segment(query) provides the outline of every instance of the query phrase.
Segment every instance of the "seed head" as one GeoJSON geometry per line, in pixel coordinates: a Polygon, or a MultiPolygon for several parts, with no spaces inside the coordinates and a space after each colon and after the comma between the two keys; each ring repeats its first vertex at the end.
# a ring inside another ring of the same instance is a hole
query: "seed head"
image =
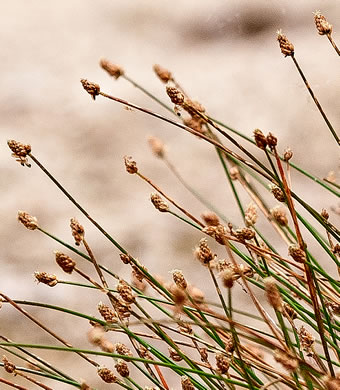
{"type": "Polygon", "coordinates": [[[194,119],[200,120],[204,123],[205,121],[200,114],[204,113],[205,112],[205,108],[198,102],[196,101],[191,101],[193,100],[186,98],[183,104],[183,109],[194,119]]]}
{"type": "Polygon", "coordinates": [[[241,241],[250,240],[254,238],[255,236],[255,231],[250,228],[243,228],[235,230],[235,234],[236,238],[237,238],[241,241]]]}
{"type": "Polygon", "coordinates": [[[121,297],[126,303],[130,304],[135,302],[135,298],[133,294],[132,289],[125,281],[121,279],[118,284],[117,287],[117,291],[121,297]]]}
{"type": "Polygon", "coordinates": [[[124,156],[124,161],[127,173],[134,174],[138,172],[138,167],[137,169],[136,161],[133,160],[131,156],[124,156]]]}
{"type": "Polygon", "coordinates": [[[120,256],[120,258],[124,264],[129,264],[131,262],[130,258],[127,254],[121,253],[120,256]]]}
{"type": "Polygon", "coordinates": [[[151,360],[152,358],[152,357],[149,351],[146,347],[141,344],[140,344],[138,348],[138,353],[140,357],[146,359],[151,360]]]}
{"type": "Polygon", "coordinates": [[[277,223],[282,226],[286,226],[288,225],[288,221],[287,216],[285,210],[281,209],[278,205],[270,210],[271,214],[277,223]]]}
{"type": "Polygon", "coordinates": [[[155,155],[160,158],[163,158],[165,154],[165,148],[164,144],[160,139],[153,136],[151,136],[148,138],[148,142],[151,149],[154,154],[155,155]]]}
{"type": "Polygon", "coordinates": [[[199,247],[197,248],[195,253],[197,257],[203,264],[207,264],[212,260],[216,257],[215,256],[211,250],[208,245],[207,239],[206,238],[202,238],[199,243],[199,247]]]}
{"type": "Polygon", "coordinates": [[[271,133],[269,133],[266,138],[268,146],[269,146],[272,151],[276,146],[277,144],[277,138],[271,133]]]}
{"type": "Polygon", "coordinates": [[[264,279],[264,285],[266,293],[267,299],[271,306],[276,310],[280,312],[282,312],[282,299],[274,278],[272,277],[268,277],[264,279]]]}
{"type": "Polygon", "coordinates": [[[228,268],[220,274],[223,284],[226,288],[232,288],[234,284],[235,279],[235,275],[234,271],[230,268],[228,268]]]}
{"type": "Polygon", "coordinates": [[[121,355],[128,356],[132,357],[133,355],[131,351],[125,344],[121,343],[116,343],[114,346],[117,354],[121,355]]]}
{"type": "Polygon", "coordinates": [[[301,327],[298,332],[300,342],[304,350],[308,351],[306,352],[311,352],[312,347],[315,341],[315,338],[306,330],[304,326],[301,326],[301,327]]]}
{"type": "Polygon", "coordinates": [[[283,313],[286,318],[290,318],[291,320],[295,320],[297,318],[297,314],[295,310],[294,310],[292,306],[285,302],[283,304],[283,313]]]}
{"type": "Polygon", "coordinates": [[[101,59],[100,61],[100,65],[108,74],[116,79],[125,74],[123,68],[118,65],[114,64],[109,61],[105,59],[101,59]]]}
{"type": "Polygon", "coordinates": [[[15,372],[16,368],[16,367],[13,363],[9,361],[5,355],[3,355],[2,359],[4,370],[5,368],[6,372],[11,373],[15,372]]]}
{"type": "Polygon", "coordinates": [[[267,140],[265,136],[260,129],[255,129],[254,132],[255,144],[256,142],[257,147],[264,150],[266,148],[267,144],[267,140]]]}
{"type": "Polygon", "coordinates": [[[115,323],[118,321],[117,316],[114,310],[108,306],[100,302],[97,307],[98,310],[100,314],[104,319],[106,322],[111,323],[115,323]]]}
{"type": "Polygon", "coordinates": [[[183,93],[178,89],[174,87],[167,86],[166,89],[166,91],[173,104],[180,106],[182,106],[185,100],[185,97],[183,93]]]}
{"type": "Polygon", "coordinates": [[[150,199],[155,208],[161,212],[167,212],[169,211],[169,207],[167,203],[165,203],[161,197],[161,196],[156,193],[152,193],[150,197],[150,199]]]}
{"type": "Polygon", "coordinates": [[[239,168],[238,170],[237,166],[232,166],[229,170],[229,172],[231,180],[235,180],[239,179],[239,168]]]}
{"type": "Polygon", "coordinates": [[[177,287],[184,290],[187,288],[187,283],[186,279],[185,279],[182,271],[177,269],[172,271],[171,271],[173,278],[173,280],[177,287]]]}
{"type": "Polygon", "coordinates": [[[100,91],[100,87],[98,84],[91,82],[90,82],[86,79],[82,79],[80,80],[84,89],[92,96],[93,100],[95,100],[96,96],[99,95],[100,91]]]}
{"type": "Polygon", "coordinates": [[[202,229],[202,233],[203,232],[212,237],[216,240],[219,244],[224,245],[227,243],[227,231],[226,227],[220,224],[216,226],[208,226],[202,229]]]}
{"type": "Polygon", "coordinates": [[[99,368],[97,372],[99,376],[104,382],[109,383],[115,383],[119,380],[118,379],[111,370],[107,369],[109,368],[101,367],[103,368],[99,368]]]}
{"type": "Polygon", "coordinates": [[[282,365],[287,371],[291,372],[295,371],[298,367],[299,365],[298,360],[289,354],[285,352],[280,350],[276,350],[274,354],[274,359],[282,365]]]}
{"type": "Polygon", "coordinates": [[[288,161],[292,158],[293,154],[292,150],[289,147],[285,149],[283,157],[284,157],[284,161],[288,162],[288,161]]]}
{"type": "Polygon", "coordinates": [[[279,43],[280,48],[282,53],[285,57],[290,56],[294,56],[294,46],[282,32],[280,29],[278,32],[277,30],[277,39],[279,43]]]}
{"type": "Polygon", "coordinates": [[[118,359],[117,363],[116,363],[115,367],[118,373],[123,377],[128,377],[130,373],[129,374],[129,369],[127,363],[121,359],[118,359]]]}
{"type": "Polygon", "coordinates": [[[62,268],[64,272],[71,274],[74,269],[77,263],[68,256],[58,251],[55,251],[55,258],[58,265],[62,268]]]}
{"type": "Polygon", "coordinates": [[[300,263],[305,263],[306,259],[306,254],[304,250],[303,250],[298,246],[294,244],[291,244],[288,249],[288,252],[291,257],[296,261],[300,263]]]}
{"type": "Polygon", "coordinates": [[[219,218],[215,213],[208,211],[201,214],[201,217],[206,225],[211,226],[217,226],[221,223],[220,222],[219,218]]]}
{"type": "Polygon", "coordinates": [[[285,202],[285,197],[284,193],[281,188],[275,185],[272,185],[271,187],[271,191],[275,198],[276,199],[280,202],[285,202]]]}
{"type": "Polygon", "coordinates": [[[314,14],[314,19],[319,35],[330,35],[332,32],[332,25],[328,22],[327,21],[324,15],[322,15],[320,11],[316,11],[314,14]]]}
{"type": "Polygon", "coordinates": [[[39,282],[45,284],[51,287],[54,287],[58,282],[57,278],[55,275],[46,273],[47,272],[35,272],[34,275],[38,283],[39,282]]]}
{"type": "Polygon", "coordinates": [[[71,218],[70,223],[71,231],[75,241],[75,245],[79,246],[82,241],[83,241],[85,232],[84,233],[84,228],[75,218],[71,218]]]}
{"type": "Polygon", "coordinates": [[[115,303],[115,309],[117,313],[119,318],[123,320],[123,319],[128,320],[131,314],[131,308],[128,304],[121,300],[117,300],[115,303]]]}
{"type": "Polygon", "coordinates": [[[327,390],[339,390],[340,388],[340,377],[339,373],[337,373],[335,378],[330,376],[325,376],[323,379],[324,382],[327,390]]]}
{"type": "Polygon", "coordinates": [[[26,228],[30,230],[34,230],[38,228],[38,222],[36,217],[34,217],[27,213],[23,211],[18,211],[18,215],[17,217],[19,222],[21,222],[26,228]]]}
{"type": "Polygon", "coordinates": [[[254,226],[258,218],[256,205],[252,202],[247,206],[247,208],[245,211],[245,223],[247,227],[249,227],[254,226]]]}
{"type": "Polygon", "coordinates": [[[203,362],[207,362],[208,360],[208,353],[207,348],[200,348],[199,351],[201,357],[201,361],[203,362]]]}
{"type": "Polygon", "coordinates": [[[203,128],[204,121],[200,118],[196,117],[191,117],[183,120],[184,125],[200,133],[204,133],[205,131],[203,128]]]}
{"type": "Polygon", "coordinates": [[[183,358],[175,349],[174,349],[170,347],[168,347],[169,353],[169,355],[172,360],[176,362],[178,362],[184,359],[183,358]]]}
{"type": "Polygon", "coordinates": [[[182,376],[181,378],[181,382],[182,390],[194,390],[195,388],[190,379],[186,376],[182,376]]]}
{"type": "Polygon", "coordinates": [[[229,369],[230,363],[230,358],[225,355],[226,354],[221,353],[217,353],[215,356],[216,361],[216,365],[219,372],[223,375],[223,374],[227,374],[229,369]]]}
{"type": "Polygon", "coordinates": [[[8,140],[7,143],[12,152],[12,157],[16,158],[16,161],[20,163],[23,166],[31,167],[31,166],[28,162],[27,156],[31,151],[31,147],[29,144],[25,144],[18,142],[14,140],[8,140]]]}
{"type": "Polygon", "coordinates": [[[322,217],[326,220],[330,219],[329,218],[329,214],[326,209],[322,209],[321,214],[322,217]]]}
{"type": "Polygon", "coordinates": [[[104,340],[105,331],[103,327],[97,324],[92,328],[91,328],[87,335],[89,342],[94,345],[101,345],[103,340],[104,340]]]}
{"type": "Polygon", "coordinates": [[[170,71],[164,68],[157,64],[156,63],[153,67],[153,69],[156,74],[160,80],[164,83],[166,83],[173,80],[173,79],[172,75],[170,71]]]}

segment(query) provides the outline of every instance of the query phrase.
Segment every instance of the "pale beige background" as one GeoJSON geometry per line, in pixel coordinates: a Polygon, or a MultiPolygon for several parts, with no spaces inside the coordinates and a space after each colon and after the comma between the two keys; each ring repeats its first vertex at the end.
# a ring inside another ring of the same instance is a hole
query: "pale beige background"
{"type": "MultiPolygon", "coordinates": [[[[303,85],[290,58],[281,56],[276,39],[275,31],[281,27],[295,45],[297,58],[336,130],[340,127],[339,104],[339,59],[325,37],[318,36],[311,13],[320,7],[334,25],[334,39],[340,43],[340,3],[333,1],[162,1],[142,0],[135,2],[113,0],[23,1],[1,1],[0,26],[0,157],[1,221],[0,234],[1,256],[1,290],[15,298],[54,302],[96,314],[95,304],[102,298],[92,293],[61,286],[51,289],[34,284],[32,274],[36,270],[50,271],[65,279],[54,263],[53,250],[61,248],[39,233],[26,231],[16,220],[17,209],[25,210],[38,217],[42,227],[70,243],[69,218],[75,216],[85,225],[88,240],[100,261],[128,278],[128,270],[122,267],[116,251],[67,200],[37,167],[23,168],[11,158],[5,141],[12,138],[31,144],[33,152],[81,203],[115,238],[154,272],[168,279],[171,268],[182,268],[192,282],[208,292],[207,276],[193,259],[192,252],[201,235],[170,216],[157,213],[149,203],[150,189],[137,178],[126,174],[121,158],[126,154],[134,156],[141,170],[197,216],[205,210],[177,181],[161,162],[152,156],[146,144],[147,135],[153,134],[166,141],[170,158],[188,181],[236,224],[241,224],[241,219],[212,147],[169,125],[100,98],[94,102],[82,89],[79,79],[83,77],[100,83],[102,90],[168,115],[165,111],[123,80],[113,81],[98,66],[99,59],[105,57],[122,65],[127,74],[167,101],[163,85],[155,78],[151,69],[154,63],[159,63],[172,70],[189,94],[204,104],[209,113],[250,136],[254,128],[274,132],[279,138],[280,149],[290,146],[294,151],[294,161],[321,177],[338,167],[338,149],[303,85]]],[[[37,332],[21,317],[7,307],[2,309],[0,331],[7,336],[22,342],[52,342],[41,331],[37,332]]],[[[82,321],[64,320],[62,316],[32,310],[76,345],[85,345],[87,325],[82,321]]],[[[297,175],[293,175],[294,189],[316,208],[336,206],[336,199],[297,175]]],[[[65,354],[64,368],[72,364],[73,376],[86,379],[93,386],[99,386],[93,369],[65,354]]],[[[260,225],[266,228],[266,223],[260,219],[260,225]]]]}

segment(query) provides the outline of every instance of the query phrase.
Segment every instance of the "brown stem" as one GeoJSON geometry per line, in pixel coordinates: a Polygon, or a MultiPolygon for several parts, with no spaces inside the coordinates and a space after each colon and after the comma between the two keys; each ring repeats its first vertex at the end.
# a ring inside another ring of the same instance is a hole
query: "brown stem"
{"type": "Polygon", "coordinates": [[[0,377],[0,382],[17,389],[20,390],[29,390],[28,388],[24,387],[21,386],[9,381],[5,379],[0,377]]]}
{"type": "Polygon", "coordinates": [[[337,46],[331,35],[332,34],[327,34],[327,37],[335,50],[340,57],[340,50],[337,46]]]}

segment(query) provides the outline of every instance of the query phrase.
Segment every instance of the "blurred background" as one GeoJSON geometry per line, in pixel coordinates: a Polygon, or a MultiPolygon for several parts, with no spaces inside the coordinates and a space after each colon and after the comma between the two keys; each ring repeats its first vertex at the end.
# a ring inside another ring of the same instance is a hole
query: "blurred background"
{"type": "MultiPolygon", "coordinates": [[[[191,252],[203,235],[169,215],[159,214],[149,202],[151,189],[137,177],[126,174],[123,162],[123,155],[133,156],[142,172],[197,217],[206,210],[178,181],[162,162],[151,154],[147,144],[147,137],[154,134],[165,142],[169,158],[187,182],[218,208],[237,226],[242,226],[242,220],[213,148],[195,137],[167,124],[99,97],[94,102],[81,86],[80,77],[99,83],[103,91],[169,116],[167,112],[123,79],[113,80],[97,65],[103,57],[122,66],[128,76],[168,103],[164,85],[154,75],[152,67],[156,62],[169,69],[190,96],[203,104],[210,115],[251,136],[255,128],[278,135],[280,152],[289,146],[294,152],[293,162],[322,178],[332,170],[337,172],[339,160],[338,148],[303,84],[291,59],[282,57],[276,39],[276,31],[281,28],[294,45],[297,59],[335,129],[340,128],[339,101],[340,73],[338,57],[326,38],[317,34],[312,13],[319,8],[334,27],[333,38],[340,44],[340,3],[332,1],[245,1],[164,1],[74,0],[55,2],[40,0],[25,2],[14,0],[1,2],[0,25],[0,85],[0,154],[1,224],[0,228],[1,264],[0,290],[13,298],[62,304],[95,315],[100,295],[60,285],[52,289],[35,283],[32,274],[38,270],[57,274],[59,278],[78,280],[76,276],[65,277],[55,264],[53,251],[62,248],[39,232],[27,230],[16,221],[17,210],[24,210],[37,217],[42,228],[71,244],[69,219],[76,216],[84,226],[88,241],[100,262],[129,280],[129,270],[120,261],[117,251],[80,213],[34,164],[31,169],[21,167],[10,155],[6,142],[13,139],[32,145],[32,152],[106,230],[154,273],[170,279],[169,270],[180,267],[189,276],[190,282],[205,290],[207,275],[197,264],[191,252]]],[[[53,342],[48,337],[8,306],[2,308],[0,333],[18,342],[53,342]]],[[[50,312],[28,309],[75,345],[86,345],[87,324],[50,312]]],[[[340,218],[330,209],[337,206],[337,199],[294,172],[292,176],[294,190],[316,209],[327,208],[334,223],[340,218]]],[[[71,364],[73,373],[93,386],[105,387],[82,361],[67,354],[61,354],[64,368],[71,364]]],[[[278,238],[261,215],[259,224],[279,246],[278,238]]],[[[88,265],[78,258],[79,265],[88,270],[88,265]]],[[[262,153],[252,149],[261,159],[262,153]]],[[[243,202],[250,203],[246,194],[243,202]]]]}

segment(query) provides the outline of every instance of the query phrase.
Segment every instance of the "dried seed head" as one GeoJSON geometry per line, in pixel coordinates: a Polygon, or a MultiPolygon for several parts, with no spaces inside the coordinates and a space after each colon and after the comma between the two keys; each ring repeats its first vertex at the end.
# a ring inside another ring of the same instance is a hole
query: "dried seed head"
{"type": "Polygon", "coordinates": [[[326,303],[330,310],[331,310],[332,314],[339,315],[340,315],[340,304],[335,302],[328,301],[327,303],[326,303]]]}
{"type": "Polygon", "coordinates": [[[131,286],[135,287],[137,289],[142,292],[145,292],[148,286],[144,280],[140,281],[139,278],[138,280],[135,273],[132,269],[131,276],[131,286]]]}
{"type": "Polygon", "coordinates": [[[109,383],[115,383],[119,380],[118,379],[114,374],[112,371],[107,368],[103,367],[100,368],[99,367],[97,372],[99,376],[104,382],[109,383]]]}
{"type": "Polygon", "coordinates": [[[271,191],[275,198],[276,199],[280,202],[285,202],[285,197],[284,193],[281,188],[275,185],[272,185],[271,187],[271,191]]]}
{"type": "Polygon", "coordinates": [[[166,91],[173,104],[180,106],[182,106],[185,100],[185,97],[183,93],[178,89],[174,87],[167,86],[166,89],[166,91]]]}
{"type": "Polygon", "coordinates": [[[124,301],[130,304],[135,302],[135,296],[133,295],[132,288],[123,280],[119,280],[119,282],[117,286],[117,291],[121,297],[124,301]]]}
{"type": "Polygon", "coordinates": [[[193,330],[191,325],[185,322],[179,322],[178,325],[179,325],[178,328],[181,333],[186,334],[193,334],[193,330]]]}
{"type": "Polygon", "coordinates": [[[143,265],[137,260],[139,267],[133,264],[132,267],[132,269],[133,277],[135,277],[138,281],[142,282],[145,278],[145,274],[141,271],[143,270],[146,272],[148,272],[147,268],[143,265]]]}
{"type": "Polygon", "coordinates": [[[216,365],[219,372],[223,375],[223,374],[227,374],[229,369],[230,363],[230,358],[225,355],[226,354],[221,353],[217,353],[215,356],[216,361],[216,365]]]}
{"type": "Polygon", "coordinates": [[[250,240],[254,238],[255,236],[255,231],[250,228],[244,228],[240,229],[237,229],[235,232],[235,237],[241,241],[250,240]]]}
{"type": "Polygon", "coordinates": [[[292,158],[293,154],[292,150],[289,147],[285,149],[283,157],[285,159],[283,160],[287,162],[292,158]]]}
{"type": "Polygon", "coordinates": [[[182,376],[181,378],[181,382],[182,390],[194,390],[195,388],[195,387],[192,383],[190,379],[186,376],[182,376]]]}
{"type": "Polygon", "coordinates": [[[35,272],[34,275],[38,283],[39,282],[45,284],[51,287],[54,287],[58,282],[57,278],[55,275],[46,273],[47,272],[35,272]]]}
{"type": "Polygon", "coordinates": [[[197,257],[203,264],[207,264],[212,260],[216,257],[215,256],[211,250],[208,245],[207,239],[206,238],[202,238],[199,243],[199,247],[196,249],[195,253],[197,257]]]}
{"type": "Polygon", "coordinates": [[[76,265],[76,262],[70,257],[58,251],[55,251],[55,257],[57,264],[61,267],[63,271],[70,274],[74,269],[76,265]]]}
{"type": "Polygon", "coordinates": [[[25,144],[18,142],[14,140],[8,140],[7,143],[12,152],[12,157],[16,158],[16,161],[20,163],[23,166],[31,167],[31,164],[28,163],[27,154],[28,156],[31,151],[31,147],[29,144],[25,144]]]}
{"type": "Polygon", "coordinates": [[[305,263],[306,259],[306,255],[305,251],[295,244],[291,244],[288,249],[288,254],[296,261],[300,263],[305,263]]]}
{"type": "Polygon", "coordinates": [[[199,351],[201,357],[201,361],[204,362],[208,362],[208,353],[207,348],[200,348],[199,351]]]}
{"type": "Polygon", "coordinates": [[[90,82],[86,79],[82,79],[80,80],[81,82],[83,87],[92,97],[95,101],[96,96],[99,95],[100,91],[100,87],[98,84],[91,82],[90,82]]]}
{"type": "Polygon", "coordinates": [[[133,355],[131,351],[125,344],[121,343],[116,343],[114,346],[117,354],[121,355],[128,356],[132,357],[133,355]]]}
{"type": "Polygon", "coordinates": [[[245,223],[247,227],[249,227],[254,226],[258,218],[256,205],[252,202],[247,206],[247,208],[245,211],[245,223]]]}
{"type": "Polygon", "coordinates": [[[340,388],[340,375],[337,373],[335,378],[330,376],[326,376],[323,378],[324,384],[325,382],[326,388],[328,390],[339,390],[340,388]]]}
{"type": "Polygon", "coordinates": [[[118,321],[117,316],[114,310],[108,306],[100,302],[97,307],[98,310],[100,314],[104,319],[106,322],[111,323],[115,323],[118,321]]]}
{"type": "Polygon", "coordinates": [[[266,138],[268,146],[269,146],[272,151],[277,145],[277,138],[271,133],[269,133],[266,138]]]}
{"type": "Polygon", "coordinates": [[[151,149],[154,154],[155,155],[160,158],[163,158],[165,154],[165,148],[164,144],[160,139],[153,136],[151,136],[148,138],[148,142],[151,149]]]}
{"type": "Polygon", "coordinates": [[[128,304],[121,300],[117,300],[115,303],[115,309],[117,313],[119,318],[123,320],[123,319],[127,320],[130,318],[131,312],[131,308],[128,304]]]}
{"type": "Polygon", "coordinates": [[[38,222],[36,217],[34,217],[27,213],[23,211],[18,211],[18,215],[17,217],[19,222],[21,222],[26,228],[30,230],[34,230],[38,228],[38,222]]]}
{"type": "Polygon", "coordinates": [[[217,226],[221,223],[220,222],[219,218],[215,213],[208,211],[201,214],[201,217],[205,224],[209,226],[217,226]]]}
{"type": "Polygon", "coordinates": [[[121,76],[124,75],[124,71],[123,68],[118,65],[114,64],[109,61],[105,59],[101,59],[100,61],[100,65],[109,75],[115,77],[113,78],[117,79],[121,76]]]}
{"type": "Polygon", "coordinates": [[[322,15],[320,11],[316,11],[314,14],[314,19],[319,35],[327,35],[332,33],[332,25],[326,20],[325,16],[322,15]]]}
{"type": "Polygon", "coordinates": [[[138,167],[137,169],[136,161],[133,160],[131,156],[124,156],[124,161],[127,173],[134,174],[138,172],[138,167]]]}
{"type": "Polygon", "coordinates": [[[340,244],[336,244],[333,249],[332,252],[336,255],[340,255],[340,244]]]}
{"type": "Polygon", "coordinates": [[[194,117],[195,118],[190,117],[183,120],[184,125],[200,133],[204,133],[205,131],[203,128],[204,121],[200,118],[194,117]]]}
{"type": "Polygon", "coordinates": [[[187,288],[187,283],[186,279],[185,279],[182,271],[176,269],[171,271],[173,278],[173,280],[177,287],[184,290],[187,288]]]}
{"type": "Polygon", "coordinates": [[[156,74],[160,80],[164,83],[166,83],[173,80],[173,79],[172,75],[170,71],[164,68],[157,64],[156,63],[153,67],[153,69],[156,74]]]}
{"type": "Polygon", "coordinates": [[[290,318],[291,320],[295,320],[297,318],[297,314],[295,310],[294,310],[292,306],[285,302],[283,304],[283,313],[286,318],[290,318]]]}
{"type": "Polygon", "coordinates": [[[271,306],[276,310],[280,312],[282,312],[282,299],[274,278],[272,277],[268,277],[264,279],[264,285],[266,293],[267,299],[271,306]]]}
{"type": "Polygon", "coordinates": [[[94,327],[90,329],[90,330],[87,335],[89,342],[94,345],[101,345],[103,340],[104,340],[105,331],[104,328],[96,323],[94,327]]]}
{"type": "Polygon", "coordinates": [[[155,208],[161,212],[167,212],[169,211],[169,207],[167,203],[165,203],[161,197],[161,196],[156,193],[152,193],[150,197],[150,199],[155,208]]]}
{"type": "Polygon", "coordinates": [[[298,368],[299,364],[298,360],[289,354],[285,352],[280,350],[276,350],[274,354],[274,359],[282,365],[287,371],[292,372],[296,370],[298,368]]]}
{"type": "Polygon", "coordinates": [[[232,334],[226,334],[223,341],[224,341],[225,346],[225,350],[228,354],[232,354],[235,348],[233,338],[231,335],[232,334]]]}
{"type": "Polygon", "coordinates": [[[234,271],[230,268],[228,269],[227,269],[220,274],[224,287],[228,288],[232,288],[234,284],[235,279],[235,275],[234,271]]]}
{"type": "Polygon", "coordinates": [[[321,214],[322,217],[326,220],[330,219],[329,218],[329,214],[326,209],[322,209],[321,214]]]}
{"type": "Polygon", "coordinates": [[[279,207],[281,206],[276,206],[270,210],[271,214],[277,223],[282,226],[287,226],[288,224],[288,219],[285,210],[279,207]]]}
{"type": "Polygon", "coordinates": [[[2,359],[4,370],[5,368],[6,372],[11,373],[15,372],[16,368],[16,367],[13,363],[9,361],[5,355],[3,355],[2,359]]]}
{"type": "Polygon", "coordinates": [[[101,350],[105,352],[112,353],[114,352],[114,346],[110,341],[103,338],[100,343],[99,346],[101,350]]]}
{"type": "Polygon", "coordinates": [[[294,56],[294,46],[282,32],[280,29],[278,32],[277,30],[277,39],[279,43],[280,48],[282,53],[285,57],[290,56],[294,56]]]}
{"type": "Polygon", "coordinates": [[[190,100],[191,99],[186,98],[183,104],[183,108],[193,119],[197,119],[204,122],[206,121],[199,115],[205,112],[205,109],[199,102],[190,100]]]}
{"type": "Polygon", "coordinates": [[[301,326],[298,332],[300,342],[304,350],[308,351],[306,352],[311,352],[311,349],[315,341],[315,338],[306,330],[304,326],[301,326]]]}
{"type": "Polygon", "coordinates": [[[168,347],[170,359],[171,358],[173,361],[178,362],[182,360],[183,360],[182,356],[174,349],[170,347],[168,347]]]}
{"type": "Polygon", "coordinates": [[[84,382],[81,384],[80,390],[91,390],[90,386],[88,385],[84,382]]]}
{"type": "Polygon", "coordinates": [[[189,292],[189,293],[191,297],[195,303],[200,304],[204,302],[205,296],[202,290],[195,286],[188,286],[189,292]]]}
{"type": "Polygon", "coordinates": [[[202,229],[202,233],[203,232],[212,237],[216,240],[219,244],[224,245],[227,243],[227,231],[226,227],[220,224],[216,226],[208,226],[202,229]]]}
{"type": "Polygon", "coordinates": [[[129,264],[131,262],[130,258],[127,254],[121,253],[120,256],[120,258],[124,264],[129,264]]]}
{"type": "Polygon", "coordinates": [[[121,359],[118,359],[117,363],[116,363],[115,367],[118,373],[123,377],[128,377],[130,373],[129,374],[129,369],[127,363],[121,359]]]}
{"type": "Polygon", "coordinates": [[[71,231],[75,241],[75,245],[79,246],[82,241],[83,241],[85,232],[84,233],[84,228],[75,218],[71,218],[70,223],[71,231]]]}
{"type": "Polygon", "coordinates": [[[138,353],[141,358],[151,360],[152,358],[152,357],[149,351],[146,347],[141,344],[140,344],[138,348],[138,353]]]}
{"type": "Polygon", "coordinates": [[[254,133],[255,142],[258,148],[265,150],[267,145],[267,140],[265,136],[260,129],[255,129],[253,133],[254,133]]]}
{"type": "Polygon", "coordinates": [[[175,284],[171,284],[168,289],[171,292],[173,300],[176,306],[175,307],[175,311],[180,312],[187,299],[187,297],[184,291],[175,284]]]}

